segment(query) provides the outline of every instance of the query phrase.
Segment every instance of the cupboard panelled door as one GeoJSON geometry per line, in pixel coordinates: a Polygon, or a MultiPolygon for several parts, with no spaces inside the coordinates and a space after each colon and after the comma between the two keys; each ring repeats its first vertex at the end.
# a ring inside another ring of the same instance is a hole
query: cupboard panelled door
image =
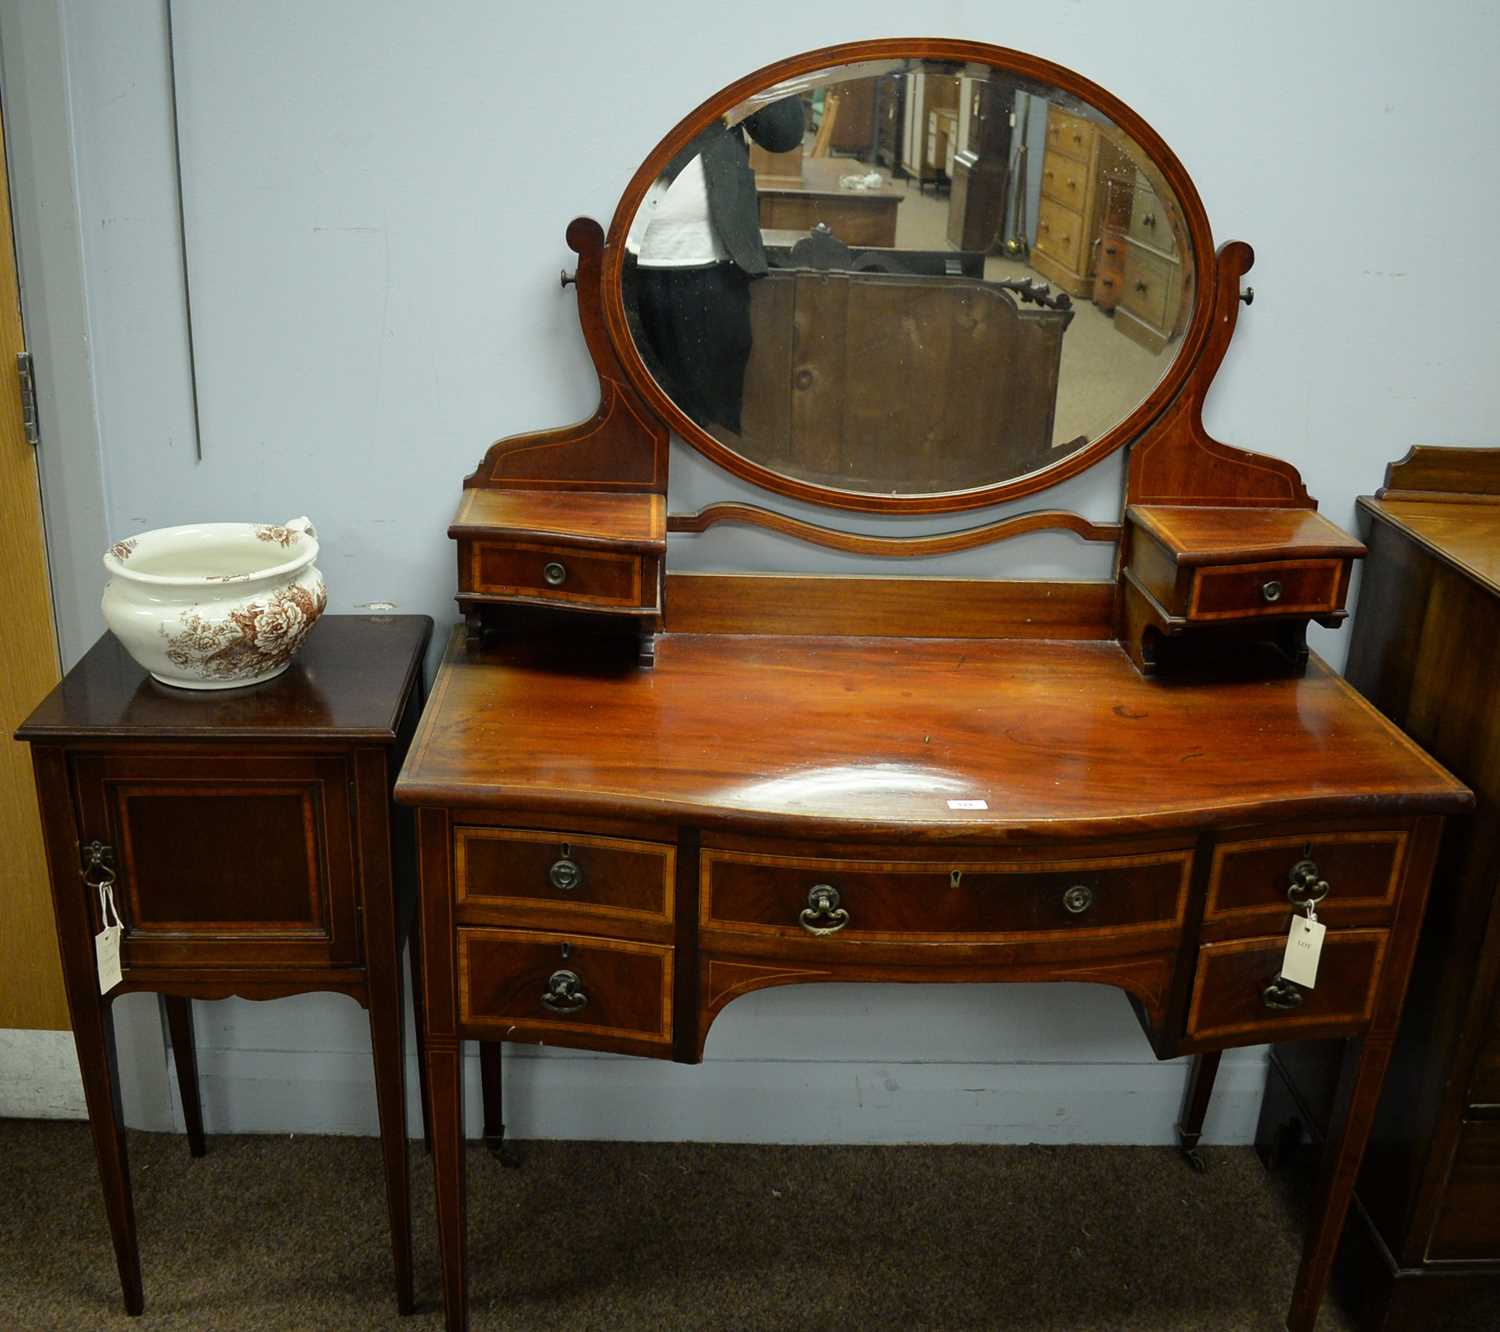
{"type": "Polygon", "coordinates": [[[359,961],[357,898],[350,821],[350,771],[342,757],[283,755],[272,757],[117,754],[80,754],[73,759],[80,814],[79,844],[101,841],[113,849],[116,903],[124,928],[122,960],[126,968],[165,964],[285,966],[353,965],[359,961]]]}

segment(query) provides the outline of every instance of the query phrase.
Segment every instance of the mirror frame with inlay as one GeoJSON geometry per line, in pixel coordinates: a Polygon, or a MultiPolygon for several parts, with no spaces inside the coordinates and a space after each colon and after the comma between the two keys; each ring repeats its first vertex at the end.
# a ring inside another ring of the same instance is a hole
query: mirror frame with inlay
{"type": "Polygon", "coordinates": [[[824,47],[766,66],[711,96],[661,140],[630,179],[608,233],[592,218],[575,218],[565,233],[578,265],[561,283],[576,288],[582,332],[600,383],[599,407],[574,426],[509,436],[492,444],[471,476],[448,534],[458,543],[458,603],[472,635],[537,626],[628,638],[638,644],[640,665],[651,666],[658,632],[744,632],[724,607],[753,593],[772,632],[811,621],[792,612],[823,605],[844,633],[922,632],[932,636],[1116,638],[1143,675],[1191,670],[1215,654],[1243,664],[1248,646],[1268,649],[1266,671],[1304,669],[1308,623],[1336,626],[1343,620],[1351,566],[1364,547],[1322,518],[1292,464],[1221,443],[1202,426],[1202,405],[1252,291],[1241,284],[1255,257],[1248,244],[1232,240],[1214,252],[1207,214],[1182,163],[1140,116],[1097,84],[1045,59],[977,42],[934,39],[886,39],[824,47]],[[666,162],[716,117],[783,80],[841,65],[895,58],[990,66],[1088,103],[1139,146],[1176,199],[1194,272],[1193,307],[1174,360],[1144,400],[1112,429],[1047,468],[968,491],[903,495],[840,491],[770,471],[732,451],[689,419],[658,386],[634,345],[621,288],[625,236],[637,205],[666,162]],[[1041,583],[1022,580],[767,578],[746,574],[734,588],[713,586],[714,575],[668,574],[667,534],[698,535],[724,522],[759,527],[795,541],[878,559],[928,557],[993,545],[1030,532],[1052,530],[1115,547],[1114,576],[1106,582],[1041,583]],[[692,513],[667,514],[669,440],[673,431],[729,474],[780,495],[830,510],[912,515],[963,511],[1041,492],[1126,449],[1120,521],[1102,522],[1066,510],[1040,508],[926,536],[878,535],[808,521],[770,506],[728,499],[692,513]]]}
{"type": "Polygon", "coordinates": [[[678,437],[730,473],[774,493],[826,507],[867,512],[938,513],[984,507],[1045,490],[1085,470],[1128,443],[1177,393],[1204,347],[1212,307],[1199,282],[1192,282],[1193,309],[1164,371],[1142,399],[1104,431],[1045,467],[961,490],[935,491],[916,486],[898,493],[838,488],[783,473],[727,445],[690,417],[657,381],[632,337],[622,279],[627,236],[642,200],[667,165],[707,128],[755,94],[806,75],[879,61],[926,60],[956,67],[985,66],[1028,84],[1049,87],[1091,106],[1146,155],[1155,173],[1173,194],[1184,224],[1189,272],[1209,276],[1213,269],[1213,244],[1207,216],[1187,171],[1164,142],[1137,113],[1097,84],[1057,64],[1027,54],[977,42],[928,39],[885,39],[823,48],[786,59],[756,71],[710,97],[681,120],[650,153],[630,181],[616,209],[605,242],[602,275],[604,321],[616,358],[633,388],[678,437]]]}

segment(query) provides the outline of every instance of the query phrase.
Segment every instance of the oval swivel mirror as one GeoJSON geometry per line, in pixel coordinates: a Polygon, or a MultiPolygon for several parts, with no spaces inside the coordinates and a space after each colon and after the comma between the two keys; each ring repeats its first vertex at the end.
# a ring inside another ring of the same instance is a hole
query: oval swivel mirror
{"type": "Polygon", "coordinates": [[[1208,322],[1198,276],[1213,260],[1206,217],[1182,166],[1139,117],[1089,81],[1034,57],[976,43],[889,40],[816,51],[764,69],[710,99],[664,139],[631,181],[611,226],[604,284],[607,324],[627,374],[681,437],[731,471],[773,491],[845,509],[931,511],[971,508],[1041,489],[1077,472],[1129,440],[1169,401],[1189,367],[1208,322]]]}

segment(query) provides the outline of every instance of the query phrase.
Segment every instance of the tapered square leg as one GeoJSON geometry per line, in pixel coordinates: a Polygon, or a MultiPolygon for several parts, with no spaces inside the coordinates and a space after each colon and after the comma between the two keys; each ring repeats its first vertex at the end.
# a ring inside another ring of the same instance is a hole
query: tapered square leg
{"type": "Polygon", "coordinates": [[[427,1058],[433,1101],[433,1162],[446,1332],[465,1332],[468,1326],[466,1288],[466,1220],[462,1056],[461,1043],[450,1036],[436,1037],[429,1033],[427,1058]]]}
{"type": "Polygon", "coordinates": [[[191,998],[162,995],[178,1079],[179,1092],[191,1157],[202,1158],[206,1152],[197,1064],[191,998]]]}
{"type": "Polygon", "coordinates": [[[1180,1150],[1187,1162],[1200,1173],[1205,1170],[1205,1164],[1197,1149],[1220,1064],[1222,1055],[1217,1051],[1193,1056],[1181,1115],[1177,1128],[1180,1150]]]}

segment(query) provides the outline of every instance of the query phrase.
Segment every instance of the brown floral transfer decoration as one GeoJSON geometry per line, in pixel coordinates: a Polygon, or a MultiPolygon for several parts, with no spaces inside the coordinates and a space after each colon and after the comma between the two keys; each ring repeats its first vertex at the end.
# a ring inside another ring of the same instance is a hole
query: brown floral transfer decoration
{"type": "Polygon", "coordinates": [[[256,525],[254,530],[257,539],[266,542],[274,542],[285,548],[302,535],[300,531],[281,525],[256,525]]]}
{"type": "Polygon", "coordinates": [[[164,625],[161,633],[168,638],[167,657],[175,665],[206,680],[254,679],[285,667],[311,627],[327,606],[327,591],[321,580],[312,588],[294,585],[276,590],[265,603],[253,600],[241,609],[231,610],[224,620],[208,620],[193,609],[181,615],[182,632],[169,636],[164,625]]]}
{"type": "Polygon", "coordinates": [[[133,538],[122,540],[113,544],[110,548],[110,553],[119,561],[126,561],[134,551],[138,541],[133,538]]]}

